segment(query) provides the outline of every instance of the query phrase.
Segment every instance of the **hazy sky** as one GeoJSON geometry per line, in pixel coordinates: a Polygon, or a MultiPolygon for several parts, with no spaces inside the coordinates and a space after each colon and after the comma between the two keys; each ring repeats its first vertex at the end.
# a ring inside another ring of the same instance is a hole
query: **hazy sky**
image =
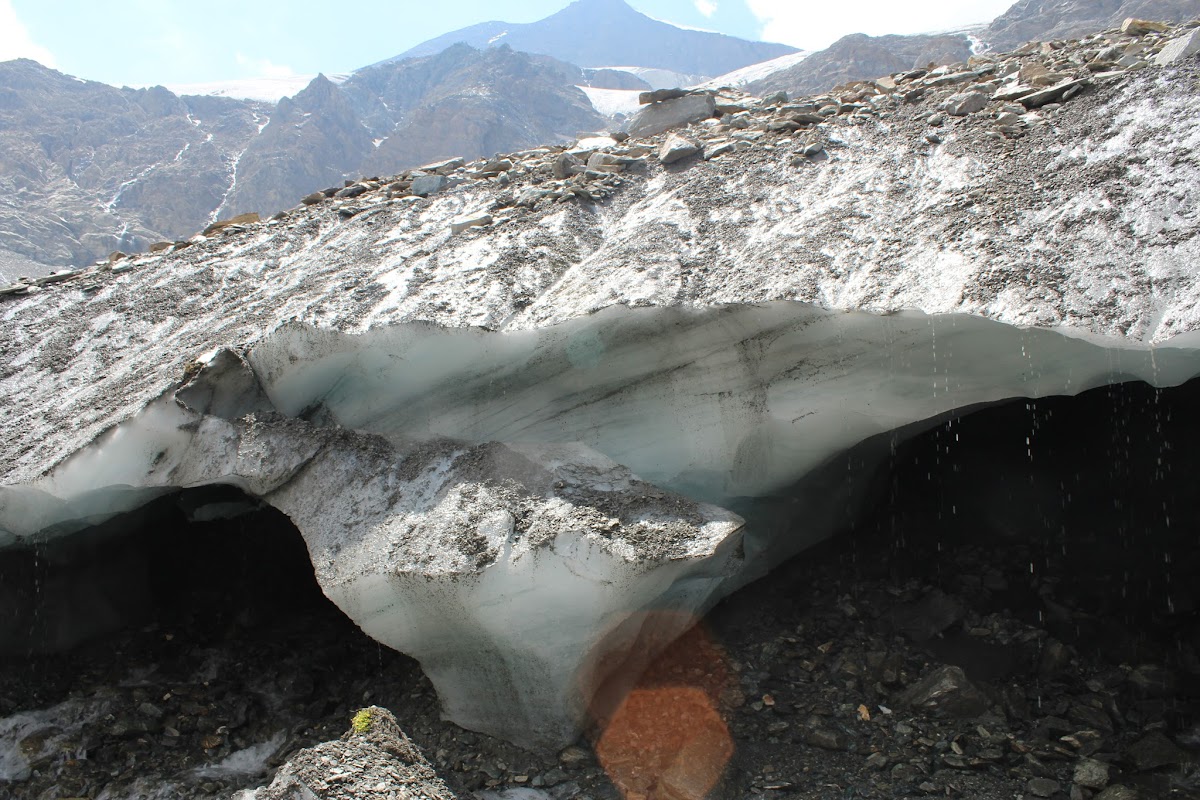
{"type": "MultiPolygon", "coordinates": [[[[118,85],[194,82],[249,77],[344,72],[393,56],[429,38],[481,21],[530,22],[566,7],[568,0],[359,0],[340,2],[301,0],[187,0],[0,0],[0,60],[28,56],[72,75],[118,85]]],[[[911,33],[945,29],[991,19],[1004,11],[1014,0],[840,0],[831,4],[799,0],[630,0],[630,5],[648,15],[683,25],[708,29],[746,38],[776,41],[816,50],[849,33],[911,33]]]]}

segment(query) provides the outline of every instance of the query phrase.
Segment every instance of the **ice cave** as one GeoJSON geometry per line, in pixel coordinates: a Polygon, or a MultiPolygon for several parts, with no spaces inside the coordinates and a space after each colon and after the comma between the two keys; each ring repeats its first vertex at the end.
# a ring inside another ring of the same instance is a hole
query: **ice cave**
{"type": "MultiPolygon", "coordinates": [[[[728,595],[818,542],[860,527],[871,514],[934,485],[919,525],[977,537],[1031,537],[1054,547],[1080,535],[1121,542],[1140,556],[1156,550],[1138,537],[1150,520],[1169,537],[1186,528],[1189,399],[1200,364],[1187,337],[1148,347],[1051,330],[1023,329],[971,316],[825,311],[794,302],[709,309],[613,309],[534,331],[500,333],[412,324],[348,335],[291,324],[249,349],[218,348],[191,364],[177,386],[36,480],[0,489],[5,606],[14,609],[0,641],[3,652],[64,648],[130,623],[164,598],[164,566],[146,562],[171,534],[149,523],[183,502],[189,524],[230,518],[267,506],[285,514],[300,534],[322,593],[371,637],[418,660],[438,691],[446,717],[464,727],[550,750],[571,742],[592,722],[599,686],[636,678],[640,667],[728,595]],[[900,455],[931,437],[936,446],[906,467],[900,455]],[[1113,531],[1077,530],[1084,519],[1113,531]]],[[[284,565],[260,550],[255,574],[270,580],[284,565]]],[[[1192,608],[1187,591],[1167,598],[1174,608],[1192,608]]]]}

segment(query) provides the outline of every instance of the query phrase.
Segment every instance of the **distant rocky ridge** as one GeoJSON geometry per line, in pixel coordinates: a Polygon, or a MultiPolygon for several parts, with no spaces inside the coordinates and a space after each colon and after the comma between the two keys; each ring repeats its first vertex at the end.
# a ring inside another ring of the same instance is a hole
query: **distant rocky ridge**
{"type": "Polygon", "coordinates": [[[1013,49],[1031,40],[1060,40],[1075,39],[1098,30],[1117,27],[1127,18],[1143,19],[1167,22],[1180,22],[1195,18],[1200,12],[1200,6],[1193,0],[1018,0],[1010,9],[991,23],[982,36],[990,47],[998,51],[1013,49]]]}
{"type": "Polygon", "coordinates": [[[1047,41],[1071,39],[1118,26],[1128,17],[1176,23],[1194,18],[1200,11],[1194,0],[1020,0],[989,25],[961,31],[927,35],[887,36],[848,35],[824,50],[787,69],[775,72],[746,86],[748,92],[763,94],[781,90],[796,93],[813,93],[828,90],[842,83],[912,70],[966,62],[973,53],[1010,51],[1030,40],[1047,41]]]}
{"type": "Polygon", "coordinates": [[[938,65],[965,62],[973,52],[972,41],[965,33],[934,35],[906,36],[893,35],[873,37],[862,34],[851,34],[840,39],[827,49],[814,54],[792,67],[779,71],[747,85],[746,90],[756,95],[782,90],[795,94],[810,94],[828,90],[843,83],[908,71],[919,66],[938,65]]]}

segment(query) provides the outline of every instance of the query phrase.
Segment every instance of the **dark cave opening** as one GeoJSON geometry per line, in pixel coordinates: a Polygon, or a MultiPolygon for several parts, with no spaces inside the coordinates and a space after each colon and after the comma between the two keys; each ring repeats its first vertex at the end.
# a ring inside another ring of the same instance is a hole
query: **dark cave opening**
{"type": "Polygon", "coordinates": [[[1101,653],[1109,662],[1134,664],[1166,657],[1191,671],[1200,671],[1196,655],[1200,585],[1194,578],[1200,566],[1200,510],[1195,500],[1195,477],[1200,474],[1200,424],[1191,412],[1200,398],[1200,380],[1176,388],[1156,389],[1142,383],[1115,384],[1071,397],[1015,400],[948,419],[937,427],[894,447],[885,467],[887,495],[855,524],[848,547],[887,549],[887,568],[893,576],[916,577],[969,596],[982,614],[1008,608],[1041,625],[1066,644],[1101,653]],[[965,546],[991,562],[977,582],[957,574],[943,554],[965,546]]]}
{"type": "Polygon", "coordinates": [[[211,486],[172,493],[79,533],[27,547],[0,552],[0,590],[7,613],[0,627],[0,657],[36,656],[71,651],[129,629],[152,627],[173,631],[195,643],[219,640],[233,628],[250,629],[299,616],[336,613],[315,580],[303,539],[288,517],[231,486],[211,486]]]}

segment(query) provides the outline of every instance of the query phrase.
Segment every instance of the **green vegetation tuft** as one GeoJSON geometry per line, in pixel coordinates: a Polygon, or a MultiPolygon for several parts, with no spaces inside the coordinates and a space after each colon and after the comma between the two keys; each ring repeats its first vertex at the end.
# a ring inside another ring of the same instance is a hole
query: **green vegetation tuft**
{"type": "Polygon", "coordinates": [[[365,733],[370,727],[372,720],[372,714],[370,710],[365,708],[358,711],[352,719],[352,728],[355,733],[360,734],[365,733]]]}

